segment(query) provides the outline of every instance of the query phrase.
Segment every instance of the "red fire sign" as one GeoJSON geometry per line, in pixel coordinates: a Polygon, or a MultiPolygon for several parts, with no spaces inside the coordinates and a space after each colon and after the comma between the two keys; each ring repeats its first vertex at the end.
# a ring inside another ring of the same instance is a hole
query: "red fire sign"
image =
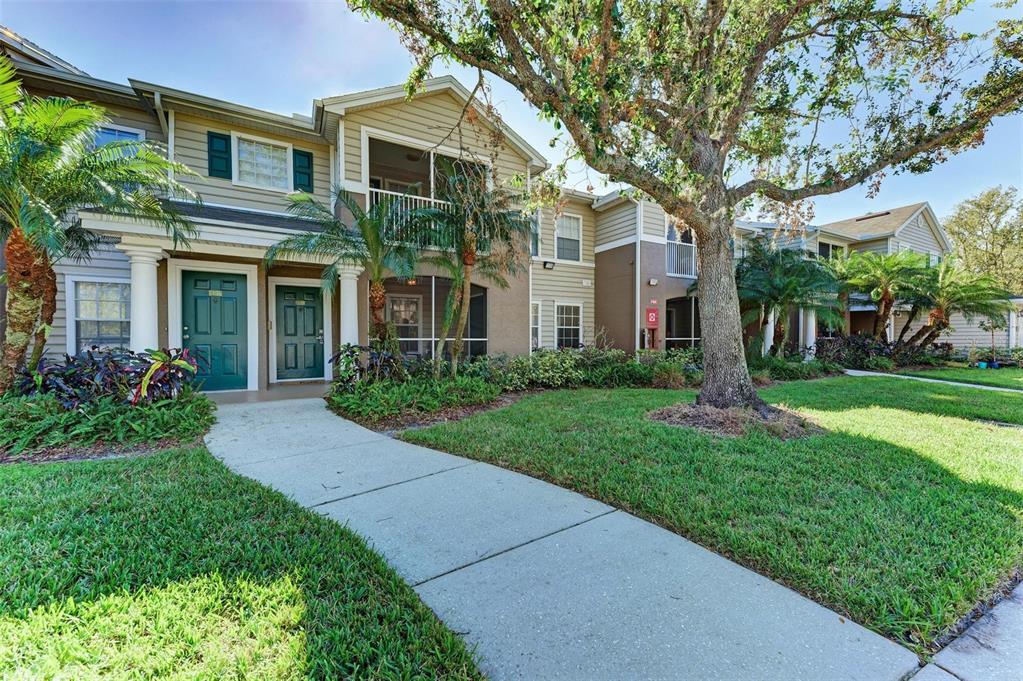
{"type": "Polygon", "coordinates": [[[655,329],[659,327],[659,311],[657,307],[646,307],[646,324],[647,328],[655,329]]]}

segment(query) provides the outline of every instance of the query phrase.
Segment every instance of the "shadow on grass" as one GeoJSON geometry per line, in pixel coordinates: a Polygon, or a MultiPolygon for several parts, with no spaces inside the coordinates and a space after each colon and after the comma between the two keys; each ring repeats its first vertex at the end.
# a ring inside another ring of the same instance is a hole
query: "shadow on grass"
{"type": "Polygon", "coordinates": [[[507,467],[574,489],[652,521],[788,585],[883,634],[922,650],[938,641],[981,601],[991,596],[1023,562],[1023,497],[1013,476],[1022,458],[977,467],[975,452],[1008,444],[1008,431],[965,421],[958,436],[942,432],[927,405],[915,404],[922,414],[888,408],[875,411],[887,382],[852,397],[839,380],[780,386],[764,392],[767,398],[798,408],[831,399],[824,435],[782,442],[762,432],[739,438],[721,438],[648,420],[648,412],[693,397],[692,393],[650,390],[576,391],[539,395],[503,410],[403,435],[411,441],[507,467]],[[854,431],[865,414],[878,418],[871,435],[854,431]]]}
{"type": "Polygon", "coordinates": [[[247,675],[260,678],[320,678],[440,676],[476,679],[479,675],[462,641],[440,624],[409,587],[354,535],[254,482],[232,474],[203,449],[168,452],[144,459],[0,468],[0,650],[0,673],[43,674],[70,670],[70,676],[92,676],[98,673],[155,676],[171,673],[208,677],[247,675]]]}

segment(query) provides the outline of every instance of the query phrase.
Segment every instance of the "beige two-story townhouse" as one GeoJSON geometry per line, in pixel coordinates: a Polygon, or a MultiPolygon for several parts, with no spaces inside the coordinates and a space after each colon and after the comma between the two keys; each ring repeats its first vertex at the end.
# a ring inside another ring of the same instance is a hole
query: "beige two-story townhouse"
{"type": "MultiPolygon", "coordinates": [[[[105,243],[88,263],[58,263],[59,307],[48,345],[50,354],[73,353],[91,346],[121,346],[139,350],[161,346],[186,347],[202,356],[204,386],[216,390],[266,390],[277,383],[328,380],[330,354],[341,344],[368,342],[368,277],[356,267],[344,267],[332,295],[320,290],[321,265],[300,256],[265,265],[266,248],[285,237],[314,227],[286,212],[287,195],[300,190],[329,203],[333,185],[343,187],[363,208],[386,197],[408,208],[438,206],[437,189],[449,162],[486,164],[500,183],[529,179],[549,167],[547,161],[517,134],[478,108],[475,116],[465,117],[466,106],[475,106],[468,90],[452,77],[432,78],[410,101],[402,85],[317,99],[309,115],[283,115],[135,79],[123,84],[98,80],[13,34],[5,34],[4,51],[15,61],[23,87],[31,94],[68,96],[102,105],[110,118],[95,142],[127,138],[160,141],[171,158],[192,170],[175,178],[202,197],[202,204],[177,201],[175,206],[192,220],[199,234],[185,246],[175,246],[159,228],[85,209],[80,214],[84,226],[103,237],[105,243]]],[[[594,219],[588,208],[594,197],[567,190],[562,204],[539,211],[533,238],[522,244],[521,266],[502,287],[482,279],[472,287],[465,354],[526,354],[534,347],[575,347],[593,341],[595,324],[594,219]]],[[[439,335],[450,279],[442,269],[422,263],[413,277],[386,282],[386,313],[408,355],[429,356],[439,335]]]]}

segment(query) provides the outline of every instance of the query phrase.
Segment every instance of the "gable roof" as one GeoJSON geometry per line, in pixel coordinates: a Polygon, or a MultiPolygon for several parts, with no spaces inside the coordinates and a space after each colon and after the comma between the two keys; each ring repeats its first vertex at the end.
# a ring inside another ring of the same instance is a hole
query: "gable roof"
{"type": "Polygon", "coordinates": [[[829,223],[820,226],[821,233],[836,235],[858,241],[895,237],[919,215],[923,215],[926,223],[945,248],[950,251],[954,248],[928,202],[916,203],[867,214],[862,216],[829,223]]]}
{"type": "MultiPolygon", "coordinates": [[[[405,85],[401,84],[329,97],[317,101],[326,111],[342,116],[349,110],[382,106],[404,102],[408,98],[405,85]]],[[[463,103],[468,103],[473,97],[472,93],[453,76],[447,75],[426,80],[413,97],[447,92],[463,103]]],[[[526,157],[533,168],[544,170],[548,168],[549,164],[545,157],[541,154],[516,132],[502,122],[488,117],[488,122],[499,127],[512,146],[526,157]]]]}
{"type": "Polygon", "coordinates": [[[12,56],[11,51],[40,64],[68,73],[81,76],[89,76],[86,72],[80,69],[69,62],[48,51],[5,26],[0,25],[0,52],[12,56]]]}

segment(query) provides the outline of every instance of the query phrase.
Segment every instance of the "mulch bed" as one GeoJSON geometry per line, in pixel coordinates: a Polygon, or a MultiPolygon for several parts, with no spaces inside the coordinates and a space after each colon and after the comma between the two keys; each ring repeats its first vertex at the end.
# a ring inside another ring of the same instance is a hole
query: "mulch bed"
{"type": "Polygon", "coordinates": [[[71,445],[49,448],[37,451],[12,455],[0,450],[0,465],[30,463],[35,464],[128,458],[152,455],[168,449],[199,446],[202,442],[202,438],[186,441],[170,438],[141,445],[137,444],[122,444],[99,442],[86,446],[71,445]]]}
{"type": "Polygon", "coordinates": [[[483,404],[446,408],[433,413],[409,412],[375,421],[368,421],[360,419],[338,412],[340,416],[353,420],[367,428],[390,435],[393,435],[401,431],[422,428],[441,423],[460,420],[481,412],[507,407],[525,397],[541,391],[522,391],[524,392],[503,393],[491,402],[483,404]]]}
{"type": "Polygon", "coordinates": [[[801,415],[778,407],[767,407],[762,413],[755,410],[736,408],[722,409],[706,405],[688,404],[677,404],[651,412],[649,418],[672,425],[692,428],[712,435],[735,438],[756,430],[763,431],[781,440],[789,440],[824,434],[824,430],[801,415]]]}

